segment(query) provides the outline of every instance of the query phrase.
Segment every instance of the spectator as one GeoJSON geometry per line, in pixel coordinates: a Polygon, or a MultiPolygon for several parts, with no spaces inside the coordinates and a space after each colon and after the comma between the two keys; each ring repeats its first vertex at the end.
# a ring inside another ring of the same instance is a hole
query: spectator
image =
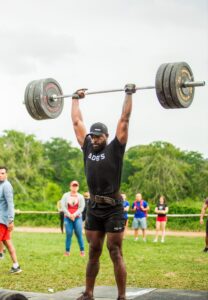
{"type": "Polygon", "coordinates": [[[85,256],[84,247],[84,243],[82,233],[82,213],[84,209],[85,204],[84,197],[79,193],[78,192],[79,188],[79,184],[78,181],[73,180],[70,184],[70,191],[64,194],[61,200],[62,208],[64,212],[64,220],[66,235],[65,252],[64,256],[69,256],[70,254],[73,231],[75,232],[80,249],[80,254],[81,256],[85,256]]]}
{"type": "MultiPolygon", "coordinates": [[[[203,219],[206,211],[208,207],[208,198],[206,198],[201,210],[200,221],[201,226],[204,222],[203,219]]],[[[204,252],[208,252],[208,218],[206,221],[206,230],[205,243],[205,247],[203,251],[204,252]]]]}
{"type": "Polygon", "coordinates": [[[146,242],[146,238],[147,220],[147,212],[149,209],[148,203],[144,200],[142,199],[142,195],[141,193],[137,193],[136,196],[136,198],[132,206],[133,211],[135,211],[134,217],[133,221],[132,226],[134,230],[134,240],[137,241],[138,239],[139,229],[140,227],[142,231],[143,241],[146,242]]]}
{"type": "Polygon", "coordinates": [[[0,241],[0,259],[3,259],[4,257],[4,245],[2,241],[0,241]]]}
{"type": "Polygon", "coordinates": [[[0,228],[1,258],[3,254],[2,252],[3,248],[2,242],[5,246],[6,246],[13,262],[13,265],[9,272],[12,274],[18,274],[22,271],[17,260],[16,251],[12,243],[11,238],[11,232],[13,231],[14,227],[14,208],[13,189],[11,184],[7,179],[7,168],[4,166],[0,166],[0,228]]]}
{"type": "Polygon", "coordinates": [[[85,207],[82,214],[82,218],[83,222],[85,221],[86,217],[87,206],[90,199],[90,195],[88,191],[84,193],[85,205],[85,207]]]}
{"type": "Polygon", "coordinates": [[[125,222],[124,237],[124,239],[127,233],[128,225],[128,213],[130,205],[128,201],[126,199],[126,194],[122,193],[121,195],[123,199],[124,215],[125,222]]]}
{"type": "Polygon", "coordinates": [[[165,197],[164,196],[160,196],[159,201],[155,209],[155,213],[157,214],[156,223],[156,235],[154,241],[155,242],[159,241],[158,240],[159,231],[161,228],[162,233],[161,242],[164,243],[165,239],[165,227],[166,229],[167,218],[166,214],[168,213],[168,207],[166,203],[165,197]]]}
{"type": "Polygon", "coordinates": [[[62,233],[64,233],[64,213],[62,209],[61,202],[61,201],[60,199],[57,203],[57,209],[59,213],[60,221],[60,228],[62,233]]]}

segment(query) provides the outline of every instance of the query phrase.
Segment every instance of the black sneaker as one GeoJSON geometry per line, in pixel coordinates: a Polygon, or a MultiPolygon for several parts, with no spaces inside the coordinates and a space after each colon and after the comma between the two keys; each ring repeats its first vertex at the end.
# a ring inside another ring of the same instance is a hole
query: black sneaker
{"type": "Polygon", "coordinates": [[[21,268],[20,267],[19,265],[17,268],[12,267],[9,272],[9,273],[14,274],[18,274],[22,272],[21,268]]]}
{"type": "Polygon", "coordinates": [[[0,259],[4,259],[4,254],[2,253],[0,253],[0,259]]]}
{"type": "Polygon", "coordinates": [[[205,247],[203,251],[204,252],[208,252],[208,247],[205,247]]]}

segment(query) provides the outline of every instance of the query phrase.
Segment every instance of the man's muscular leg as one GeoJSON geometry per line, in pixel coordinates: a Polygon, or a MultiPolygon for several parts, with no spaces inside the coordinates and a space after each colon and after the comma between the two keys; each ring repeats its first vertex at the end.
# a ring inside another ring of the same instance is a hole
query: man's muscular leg
{"type": "Polygon", "coordinates": [[[126,276],[127,276],[125,264],[123,258],[122,250],[123,232],[119,232],[121,233],[107,233],[107,245],[110,255],[111,258],[114,265],[114,272],[117,285],[118,289],[118,299],[125,299],[126,285],[126,276]]]}
{"type": "Polygon", "coordinates": [[[89,296],[93,296],[93,294],[95,282],[96,277],[99,271],[99,258],[102,252],[103,245],[105,236],[105,233],[100,231],[96,231],[86,230],[86,237],[89,244],[89,258],[87,266],[86,275],[86,289],[85,293],[89,295],[89,296]]]}

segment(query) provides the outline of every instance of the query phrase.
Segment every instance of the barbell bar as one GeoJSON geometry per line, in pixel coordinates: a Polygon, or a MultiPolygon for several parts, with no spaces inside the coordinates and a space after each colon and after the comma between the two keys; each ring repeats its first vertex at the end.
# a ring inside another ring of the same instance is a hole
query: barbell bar
{"type": "MultiPolygon", "coordinates": [[[[86,95],[102,94],[107,93],[120,92],[125,91],[123,87],[122,89],[111,89],[95,91],[85,92],[85,96],[86,95]]],[[[182,84],[182,88],[191,87],[198,87],[203,86],[205,85],[205,81],[192,81],[190,82],[185,82],[182,84]]],[[[72,98],[73,94],[68,94],[70,95],[62,95],[58,96],[56,95],[52,95],[50,99],[52,101],[56,101],[57,99],[66,98],[72,98]]],[[[135,89],[136,91],[139,90],[156,89],[156,87],[154,86],[145,86],[141,87],[136,87],[135,89]]]]}
{"type": "MultiPolygon", "coordinates": [[[[194,96],[195,87],[205,86],[205,81],[195,81],[194,78],[193,73],[189,65],[185,62],[179,62],[177,63],[167,63],[163,64],[158,68],[155,79],[155,85],[150,86],[136,87],[136,90],[156,89],[156,94],[159,101],[162,106],[167,109],[180,108],[186,108],[190,106],[193,100],[194,96]]],[[[28,112],[35,120],[52,119],[57,118],[61,113],[63,109],[63,98],[71,98],[73,94],[65,95],[63,93],[60,85],[55,79],[51,78],[34,80],[27,85],[25,92],[24,101],[28,112]]],[[[108,93],[119,92],[123,92],[124,88],[119,89],[112,89],[96,91],[86,91],[85,94],[88,95],[108,93]]]]}

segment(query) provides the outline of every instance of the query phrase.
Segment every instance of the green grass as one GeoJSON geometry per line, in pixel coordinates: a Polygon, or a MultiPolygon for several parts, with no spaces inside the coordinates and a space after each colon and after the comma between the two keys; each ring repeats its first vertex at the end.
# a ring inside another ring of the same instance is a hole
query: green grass
{"type": "MultiPolygon", "coordinates": [[[[208,264],[208,253],[201,253],[204,246],[204,238],[167,237],[165,244],[157,243],[152,243],[153,237],[149,236],[146,244],[142,241],[134,242],[133,237],[129,236],[124,240],[123,249],[128,275],[127,286],[132,286],[146,288],[168,288],[198,290],[207,290],[208,264]]],[[[24,271],[19,275],[11,275],[7,273],[11,266],[11,261],[7,251],[5,259],[0,261],[0,287],[4,289],[39,292],[47,292],[49,288],[53,288],[54,292],[64,290],[73,287],[85,285],[85,271],[87,260],[87,256],[83,258],[79,256],[79,251],[76,239],[73,240],[71,257],[63,257],[64,249],[65,235],[53,233],[20,233],[16,232],[12,235],[21,267],[24,271]]],[[[101,265],[99,274],[96,281],[96,285],[115,285],[112,264],[107,251],[105,246],[101,259],[101,265]]],[[[88,255],[88,247],[86,243],[86,252],[88,255]]]]}

